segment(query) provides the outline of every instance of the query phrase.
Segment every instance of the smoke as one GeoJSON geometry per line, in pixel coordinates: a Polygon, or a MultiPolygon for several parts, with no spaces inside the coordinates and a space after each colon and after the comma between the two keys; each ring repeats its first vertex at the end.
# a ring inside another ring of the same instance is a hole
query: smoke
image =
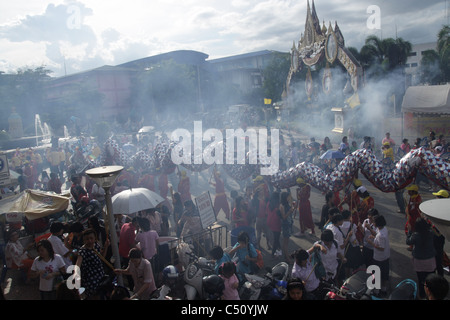
{"type": "MultiPolygon", "coordinates": [[[[309,101],[305,87],[305,78],[301,79],[302,75],[297,76],[296,80],[291,82],[288,104],[298,111],[291,119],[304,136],[313,137],[320,143],[324,137],[329,137],[334,144],[340,143],[342,137],[348,134],[347,129],[352,128],[358,146],[364,136],[370,136],[381,141],[385,134],[383,125],[387,116],[392,116],[394,109],[393,95],[395,95],[396,113],[400,112],[402,99],[405,89],[405,76],[402,69],[398,68],[393,71],[378,77],[374,76],[374,70],[364,70],[367,76],[364,83],[359,85],[358,94],[361,104],[352,109],[345,101],[352,96],[354,92],[350,84],[350,76],[341,66],[336,66],[330,69],[332,75],[331,92],[327,95],[323,90],[322,80],[325,69],[318,71],[311,71],[314,84],[313,93],[309,101]],[[344,133],[336,134],[332,131],[335,126],[335,120],[332,108],[344,108],[344,133]]],[[[284,119],[289,119],[286,114],[284,119]]],[[[375,69],[381,67],[376,65],[375,69]]]]}
{"type": "Polygon", "coordinates": [[[325,136],[331,137],[334,126],[334,113],[330,110],[333,108],[343,108],[344,102],[351,94],[347,89],[349,85],[349,77],[346,71],[339,66],[328,69],[331,73],[331,89],[328,94],[324,92],[322,79],[323,79],[325,68],[318,71],[311,69],[311,74],[313,81],[313,88],[312,95],[308,98],[306,91],[306,70],[302,70],[291,82],[290,90],[288,98],[288,105],[292,106],[293,110],[289,110],[290,116],[285,113],[282,118],[285,120],[290,119],[297,129],[304,135],[309,137],[313,137],[318,141],[322,141],[325,136]]]}

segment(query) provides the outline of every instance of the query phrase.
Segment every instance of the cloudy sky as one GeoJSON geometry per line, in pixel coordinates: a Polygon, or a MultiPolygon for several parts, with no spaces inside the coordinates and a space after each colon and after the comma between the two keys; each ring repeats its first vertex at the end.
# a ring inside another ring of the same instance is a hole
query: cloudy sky
{"type": "MultiPolygon", "coordinates": [[[[127,0],[110,0],[106,1],[94,0],[15,0],[0,2],[0,71],[13,72],[19,68],[44,66],[53,71],[52,76],[60,76],[99,67],[105,65],[115,65],[144,57],[176,50],[195,50],[208,54],[211,59],[267,49],[288,52],[292,46],[293,41],[297,42],[304,28],[308,0],[127,0]]],[[[314,0],[319,19],[327,25],[337,21],[346,41],[346,45],[360,49],[368,35],[374,34],[383,38],[398,36],[414,44],[435,41],[439,29],[448,22],[450,0],[314,0]],[[372,4],[378,7],[379,11],[367,10],[372,4]]]]}

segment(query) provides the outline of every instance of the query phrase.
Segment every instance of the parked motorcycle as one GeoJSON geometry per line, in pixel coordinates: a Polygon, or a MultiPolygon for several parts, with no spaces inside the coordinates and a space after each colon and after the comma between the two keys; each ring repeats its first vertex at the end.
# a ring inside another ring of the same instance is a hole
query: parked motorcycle
{"type": "Polygon", "coordinates": [[[185,289],[186,295],[187,300],[193,300],[198,299],[203,300],[207,298],[208,294],[205,289],[203,285],[203,278],[210,275],[214,274],[214,262],[203,257],[198,257],[191,253],[186,253],[193,258],[193,261],[189,264],[184,272],[185,289]]]}
{"type": "MultiPolygon", "coordinates": [[[[378,296],[379,293],[377,289],[372,289],[367,286],[367,281],[371,275],[364,270],[359,270],[353,274],[339,287],[331,283],[328,283],[324,286],[329,290],[326,296],[325,300],[384,300],[378,296]]],[[[394,289],[387,300],[415,300],[417,296],[417,285],[412,279],[405,279],[398,284],[394,289]]]]}
{"type": "Polygon", "coordinates": [[[325,297],[325,300],[361,300],[365,296],[370,297],[372,293],[372,289],[367,288],[367,280],[371,275],[366,272],[366,270],[358,270],[352,274],[349,278],[345,280],[343,284],[339,287],[332,283],[328,282],[324,283],[324,288],[329,290],[325,297]]]}
{"type": "Polygon", "coordinates": [[[163,277],[163,282],[162,286],[153,292],[149,300],[184,300],[186,295],[185,294],[183,275],[183,273],[178,272],[174,265],[169,265],[164,268],[162,273],[163,277]]]}
{"type": "Polygon", "coordinates": [[[276,265],[267,273],[262,277],[257,275],[245,274],[246,281],[242,286],[239,293],[241,300],[280,300],[286,295],[286,286],[289,273],[289,265],[285,262],[281,262],[276,265]]]}
{"type": "Polygon", "coordinates": [[[205,300],[221,300],[225,286],[223,278],[215,274],[214,274],[207,276],[203,277],[202,281],[203,287],[205,294],[205,300]]]}
{"type": "MultiPolygon", "coordinates": [[[[398,284],[391,293],[388,300],[415,300],[417,297],[418,288],[416,282],[410,279],[405,279],[398,284]]],[[[383,300],[375,296],[370,296],[371,300],[383,300]]]]}
{"type": "Polygon", "coordinates": [[[74,214],[77,220],[83,224],[83,226],[87,227],[88,225],[88,219],[92,216],[101,216],[102,208],[100,202],[97,200],[90,200],[86,197],[88,199],[82,199],[82,200],[79,204],[75,206],[73,205],[74,210],[74,214]]]}

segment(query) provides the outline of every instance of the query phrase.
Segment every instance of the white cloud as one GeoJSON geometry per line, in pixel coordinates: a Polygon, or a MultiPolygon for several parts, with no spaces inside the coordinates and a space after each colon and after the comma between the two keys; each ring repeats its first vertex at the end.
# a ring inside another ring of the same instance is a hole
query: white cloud
{"type": "MultiPolygon", "coordinates": [[[[52,0],[17,0],[13,2],[3,1],[0,5],[0,42],[2,49],[0,67],[22,66],[31,63],[44,63],[55,68],[55,75],[63,72],[63,55],[66,59],[67,71],[71,72],[72,65],[78,70],[94,68],[106,64],[113,65],[155,54],[184,49],[201,51],[213,58],[265,49],[287,52],[303,31],[306,17],[306,1],[284,0],[235,0],[229,1],[207,0],[130,0],[126,2],[119,0],[100,1],[96,0],[52,0]]],[[[321,24],[338,23],[348,46],[361,47],[368,34],[375,34],[384,37],[395,37],[395,33],[414,44],[435,38],[440,27],[445,21],[445,0],[431,2],[419,0],[401,0],[388,2],[383,0],[316,0],[315,5],[321,24]],[[382,30],[369,30],[366,26],[368,15],[366,9],[370,4],[379,5],[381,12],[382,30]]]]}

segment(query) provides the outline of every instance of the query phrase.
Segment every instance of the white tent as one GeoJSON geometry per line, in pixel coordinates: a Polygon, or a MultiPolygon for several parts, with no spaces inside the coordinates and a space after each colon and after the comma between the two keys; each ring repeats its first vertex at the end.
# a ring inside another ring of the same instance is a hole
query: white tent
{"type": "Polygon", "coordinates": [[[404,96],[402,104],[402,112],[419,113],[449,114],[450,114],[450,84],[445,85],[423,86],[412,86],[407,89],[404,96]]]}

